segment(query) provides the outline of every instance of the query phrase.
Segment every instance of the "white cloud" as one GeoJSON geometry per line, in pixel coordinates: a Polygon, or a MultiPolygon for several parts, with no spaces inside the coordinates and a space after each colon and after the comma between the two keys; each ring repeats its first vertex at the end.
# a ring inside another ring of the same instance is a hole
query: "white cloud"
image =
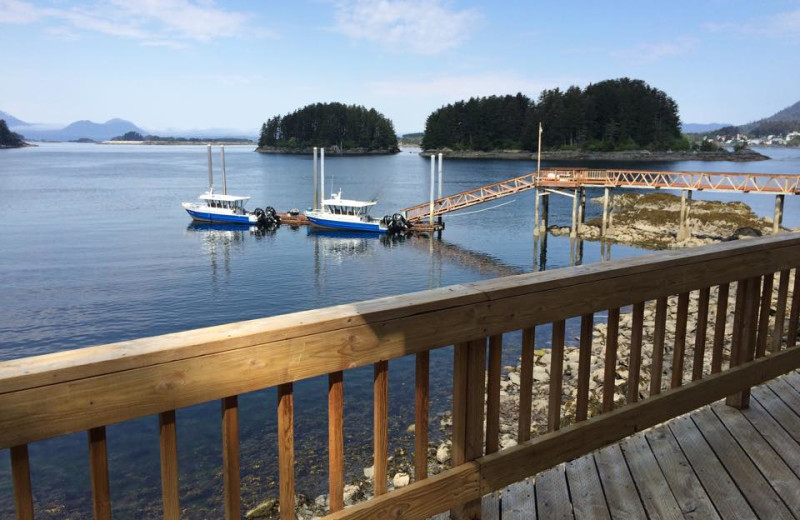
{"type": "Polygon", "coordinates": [[[261,38],[278,36],[274,32],[261,28],[248,27],[249,18],[247,14],[215,7],[213,1],[201,0],[138,0],[133,2],[125,0],[107,0],[90,4],[84,7],[63,8],[60,3],[54,3],[52,7],[16,0],[0,0],[0,23],[26,24],[45,20],[51,23],[46,32],[53,35],[76,34],[88,31],[137,40],[148,46],[184,47],[186,43],[194,41],[205,42],[215,39],[243,35],[261,38]]]}
{"type": "Polygon", "coordinates": [[[644,43],[627,50],[622,51],[618,51],[614,53],[617,57],[628,59],[641,63],[653,63],[665,59],[686,54],[693,51],[697,47],[698,41],[695,37],[682,36],[668,42],[652,43],[644,43]]]}
{"type": "Polygon", "coordinates": [[[335,30],[355,40],[363,40],[377,43],[400,52],[408,51],[419,54],[436,55],[455,48],[467,39],[479,20],[479,14],[473,10],[453,10],[443,0],[380,0],[376,2],[368,0],[340,0],[335,3],[335,30]]]}
{"type": "Polygon", "coordinates": [[[738,23],[730,22],[711,22],[703,24],[703,28],[711,32],[728,32],[748,36],[769,37],[782,40],[790,40],[796,42],[800,42],[800,9],[795,10],[762,17],[762,18],[745,22],[738,23]]]}

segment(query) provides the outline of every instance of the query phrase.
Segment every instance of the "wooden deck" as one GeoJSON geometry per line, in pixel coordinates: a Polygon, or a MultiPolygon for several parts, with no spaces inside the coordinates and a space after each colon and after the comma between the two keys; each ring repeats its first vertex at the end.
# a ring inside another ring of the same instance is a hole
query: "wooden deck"
{"type": "MultiPolygon", "coordinates": [[[[566,464],[562,464],[486,497],[482,500],[482,519],[489,520],[556,519],[560,520],[645,519],[800,519],[800,375],[796,372],[753,389],[750,409],[740,410],[727,406],[721,401],[643,432],[566,464]]],[[[444,513],[433,518],[443,520],[449,515],[444,513]]]]}

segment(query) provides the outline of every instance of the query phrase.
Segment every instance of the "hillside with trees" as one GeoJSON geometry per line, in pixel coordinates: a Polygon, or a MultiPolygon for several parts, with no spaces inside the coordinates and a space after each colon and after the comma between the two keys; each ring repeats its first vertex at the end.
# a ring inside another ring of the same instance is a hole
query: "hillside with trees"
{"type": "Polygon", "coordinates": [[[0,148],[16,148],[26,146],[22,136],[20,134],[10,131],[4,119],[0,119],[0,148]]]}
{"type": "Polygon", "coordinates": [[[620,151],[635,150],[687,150],[690,144],[681,135],[678,107],[675,101],[662,91],[647,85],[645,81],[623,78],[591,84],[584,89],[574,86],[562,91],[558,88],[543,91],[535,101],[522,94],[476,98],[457,102],[434,111],[427,119],[422,146],[426,149],[450,148],[454,150],[519,150],[536,151],[538,147],[538,125],[543,124],[542,150],[620,151]]]}
{"type": "Polygon", "coordinates": [[[374,109],[368,109],[362,106],[333,103],[316,103],[302,108],[284,116],[278,115],[267,120],[262,126],[257,151],[267,153],[306,153],[312,147],[324,147],[335,153],[394,153],[398,151],[398,141],[392,122],[374,109]]]}

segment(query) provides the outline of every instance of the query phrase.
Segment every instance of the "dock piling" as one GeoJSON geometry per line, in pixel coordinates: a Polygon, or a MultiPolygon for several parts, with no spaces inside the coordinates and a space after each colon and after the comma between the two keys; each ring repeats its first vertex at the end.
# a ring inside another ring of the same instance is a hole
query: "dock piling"
{"type": "Polygon", "coordinates": [[[579,195],[578,210],[578,231],[579,235],[582,232],[585,221],[586,205],[586,192],[585,187],[579,187],[578,190],[579,195]]]}
{"type": "Polygon", "coordinates": [[[580,190],[576,188],[574,192],[572,204],[572,214],[570,234],[570,238],[577,238],[578,222],[578,217],[577,213],[578,209],[578,201],[580,197],[580,190]]]}
{"type": "Polygon", "coordinates": [[[321,198],[320,203],[320,208],[324,205],[325,195],[325,168],[324,166],[325,148],[321,146],[320,151],[320,194],[321,198]]]}
{"type": "Polygon", "coordinates": [[[430,196],[429,219],[429,223],[432,227],[434,223],[434,198],[435,176],[435,168],[436,158],[435,154],[431,154],[430,171],[430,196]]]}
{"type": "Polygon", "coordinates": [[[319,187],[318,182],[318,148],[313,146],[313,204],[312,209],[315,210],[319,209],[319,195],[318,191],[319,187]]]}
{"type": "Polygon", "coordinates": [[[773,234],[779,233],[782,223],[784,204],[785,194],[777,194],[775,200],[775,206],[773,224],[773,234]]]}
{"type": "Polygon", "coordinates": [[[609,192],[611,190],[607,187],[604,188],[603,204],[602,223],[601,232],[601,236],[605,237],[607,232],[608,222],[608,212],[609,192]]]}
{"type": "MultiPolygon", "coordinates": [[[[438,199],[442,199],[443,187],[443,154],[439,152],[438,157],[438,199]]],[[[438,235],[441,239],[441,232],[443,228],[443,216],[440,214],[438,217],[438,222],[439,228],[438,235]]]]}
{"type": "Polygon", "coordinates": [[[542,195],[542,216],[541,223],[540,234],[546,235],[549,222],[549,194],[545,192],[542,195]]]}
{"type": "Polygon", "coordinates": [[[540,233],[540,216],[539,205],[540,191],[537,187],[534,194],[535,201],[534,202],[534,223],[533,236],[538,237],[540,233]]]}

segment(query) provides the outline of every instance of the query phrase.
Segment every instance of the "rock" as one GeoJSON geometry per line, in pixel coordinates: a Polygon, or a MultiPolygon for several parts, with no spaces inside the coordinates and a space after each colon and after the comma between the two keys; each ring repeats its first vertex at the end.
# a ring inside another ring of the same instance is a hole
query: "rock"
{"type": "Polygon", "coordinates": [[[517,441],[509,436],[509,437],[504,436],[501,440],[500,443],[501,449],[504,449],[512,447],[518,445],[517,441]]]}
{"type": "Polygon", "coordinates": [[[344,488],[343,498],[345,503],[351,503],[361,490],[360,490],[359,486],[351,484],[347,484],[344,488]]]}
{"type": "Polygon", "coordinates": [[[410,478],[409,474],[402,472],[395,474],[392,480],[392,484],[393,484],[395,488],[399,488],[407,486],[410,482],[410,478]]]}
{"type": "Polygon", "coordinates": [[[535,366],[533,372],[533,377],[535,381],[542,382],[549,380],[549,375],[544,367],[539,366],[535,366]]]}
{"type": "Polygon", "coordinates": [[[245,516],[246,519],[252,519],[269,518],[275,515],[279,512],[279,507],[278,500],[274,498],[265,501],[248,511],[245,516]]]}
{"type": "Polygon", "coordinates": [[[450,458],[450,452],[449,448],[446,444],[442,444],[437,448],[436,455],[436,460],[441,464],[446,463],[450,458]]]}
{"type": "Polygon", "coordinates": [[[323,494],[323,495],[318,496],[315,500],[315,505],[319,508],[327,508],[328,504],[328,496],[323,494]]]}
{"type": "Polygon", "coordinates": [[[520,377],[519,373],[515,372],[512,372],[508,374],[509,381],[510,380],[513,385],[518,386],[520,385],[520,377]]]}
{"type": "Polygon", "coordinates": [[[749,238],[762,236],[762,232],[752,227],[742,227],[735,230],[728,238],[724,239],[724,241],[732,241],[741,239],[745,238],[749,238]]]}
{"type": "Polygon", "coordinates": [[[373,478],[374,474],[374,465],[372,466],[363,468],[363,473],[365,478],[369,479],[373,478]]]}
{"type": "Polygon", "coordinates": [[[414,433],[415,431],[415,423],[411,423],[408,427],[407,426],[406,433],[414,433]]]}

